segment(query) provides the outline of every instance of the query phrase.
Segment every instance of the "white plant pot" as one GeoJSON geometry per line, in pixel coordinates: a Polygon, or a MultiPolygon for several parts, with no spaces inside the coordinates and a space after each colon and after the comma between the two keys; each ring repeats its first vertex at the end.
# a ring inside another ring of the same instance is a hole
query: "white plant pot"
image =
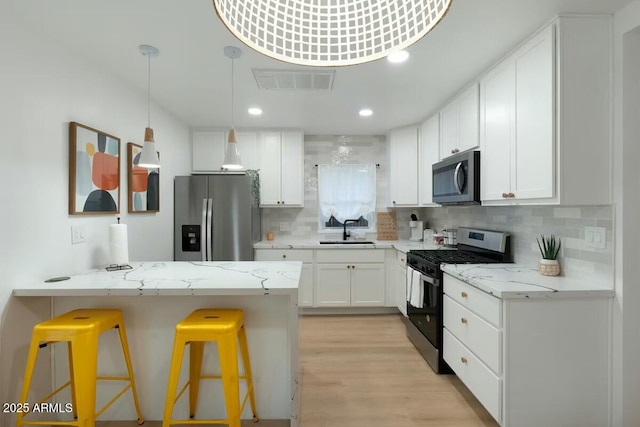
{"type": "Polygon", "coordinates": [[[538,271],[541,275],[550,276],[556,276],[560,274],[560,266],[558,261],[556,260],[541,259],[538,263],[538,271]]]}

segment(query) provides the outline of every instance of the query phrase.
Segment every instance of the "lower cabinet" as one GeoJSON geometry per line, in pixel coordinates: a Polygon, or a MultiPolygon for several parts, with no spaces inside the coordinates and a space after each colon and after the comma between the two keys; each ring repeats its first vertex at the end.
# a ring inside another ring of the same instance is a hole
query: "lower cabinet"
{"type": "Polygon", "coordinates": [[[397,264],[395,278],[395,293],[396,305],[399,311],[407,318],[407,290],[406,283],[407,279],[406,260],[406,254],[399,251],[397,253],[397,264]]]}
{"type": "Polygon", "coordinates": [[[316,306],[321,307],[360,306],[384,306],[385,288],[385,271],[383,263],[325,264],[318,263],[316,267],[316,306]]]}
{"type": "Polygon", "coordinates": [[[387,289],[387,283],[391,286],[395,285],[395,280],[391,281],[387,279],[385,263],[385,250],[375,249],[324,249],[320,250],[308,249],[255,249],[255,261],[303,261],[298,293],[298,306],[304,307],[385,307],[385,299],[395,307],[394,299],[386,295],[394,288],[387,289]]]}
{"type": "Polygon", "coordinates": [[[611,426],[609,411],[610,358],[609,351],[611,320],[611,298],[584,295],[573,297],[566,293],[558,298],[497,298],[445,273],[443,315],[444,331],[443,354],[445,360],[464,384],[502,427],[577,426],[602,427],[611,426]]]}

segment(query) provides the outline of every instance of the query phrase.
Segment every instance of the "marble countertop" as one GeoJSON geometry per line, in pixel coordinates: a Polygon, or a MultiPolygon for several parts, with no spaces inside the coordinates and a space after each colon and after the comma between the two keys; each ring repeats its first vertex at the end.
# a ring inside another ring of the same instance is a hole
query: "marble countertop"
{"type": "Polygon", "coordinates": [[[133,269],[108,272],[103,268],[93,269],[86,272],[74,275],[68,280],[50,283],[42,282],[15,287],[12,292],[17,296],[58,296],[143,295],[249,295],[290,294],[297,291],[303,262],[278,262],[130,262],[133,269]]]}
{"type": "Polygon", "coordinates": [[[318,240],[326,240],[315,238],[313,239],[279,239],[272,241],[268,241],[264,240],[254,244],[254,249],[396,249],[405,253],[411,250],[436,249],[448,249],[441,245],[434,245],[430,243],[425,243],[421,241],[399,240],[366,240],[374,242],[371,244],[320,244],[318,240]]]}
{"type": "Polygon", "coordinates": [[[553,277],[540,275],[534,267],[513,264],[442,264],[442,271],[490,294],[502,299],[526,298],[565,298],[588,297],[613,297],[615,293],[613,289],[613,285],[609,286],[586,278],[557,276],[553,277]]]}

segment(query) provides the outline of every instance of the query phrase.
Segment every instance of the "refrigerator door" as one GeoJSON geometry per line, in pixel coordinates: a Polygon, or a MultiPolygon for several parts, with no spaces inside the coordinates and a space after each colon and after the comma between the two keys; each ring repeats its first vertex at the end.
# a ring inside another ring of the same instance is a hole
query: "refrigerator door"
{"type": "Polygon", "coordinates": [[[174,182],[174,261],[205,261],[207,257],[207,236],[206,231],[207,225],[206,221],[208,204],[208,182],[206,176],[176,176],[174,182]]]}
{"type": "Polygon", "coordinates": [[[212,261],[253,261],[252,216],[252,182],[250,177],[246,175],[221,174],[208,176],[209,188],[209,196],[212,200],[211,232],[210,237],[212,252],[212,261]]]}

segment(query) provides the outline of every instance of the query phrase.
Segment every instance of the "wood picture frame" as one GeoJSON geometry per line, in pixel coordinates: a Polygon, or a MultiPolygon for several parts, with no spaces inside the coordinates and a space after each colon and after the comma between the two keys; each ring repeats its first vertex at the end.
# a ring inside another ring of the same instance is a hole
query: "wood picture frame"
{"type": "Polygon", "coordinates": [[[76,122],[69,122],[69,215],[103,215],[120,213],[120,138],[76,122]]]}
{"type": "Polygon", "coordinates": [[[155,169],[141,167],[137,166],[143,146],[130,142],[127,145],[127,148],[128,206],[128,213],[156,213],[160,211],[159,168],[155,169]]]}

